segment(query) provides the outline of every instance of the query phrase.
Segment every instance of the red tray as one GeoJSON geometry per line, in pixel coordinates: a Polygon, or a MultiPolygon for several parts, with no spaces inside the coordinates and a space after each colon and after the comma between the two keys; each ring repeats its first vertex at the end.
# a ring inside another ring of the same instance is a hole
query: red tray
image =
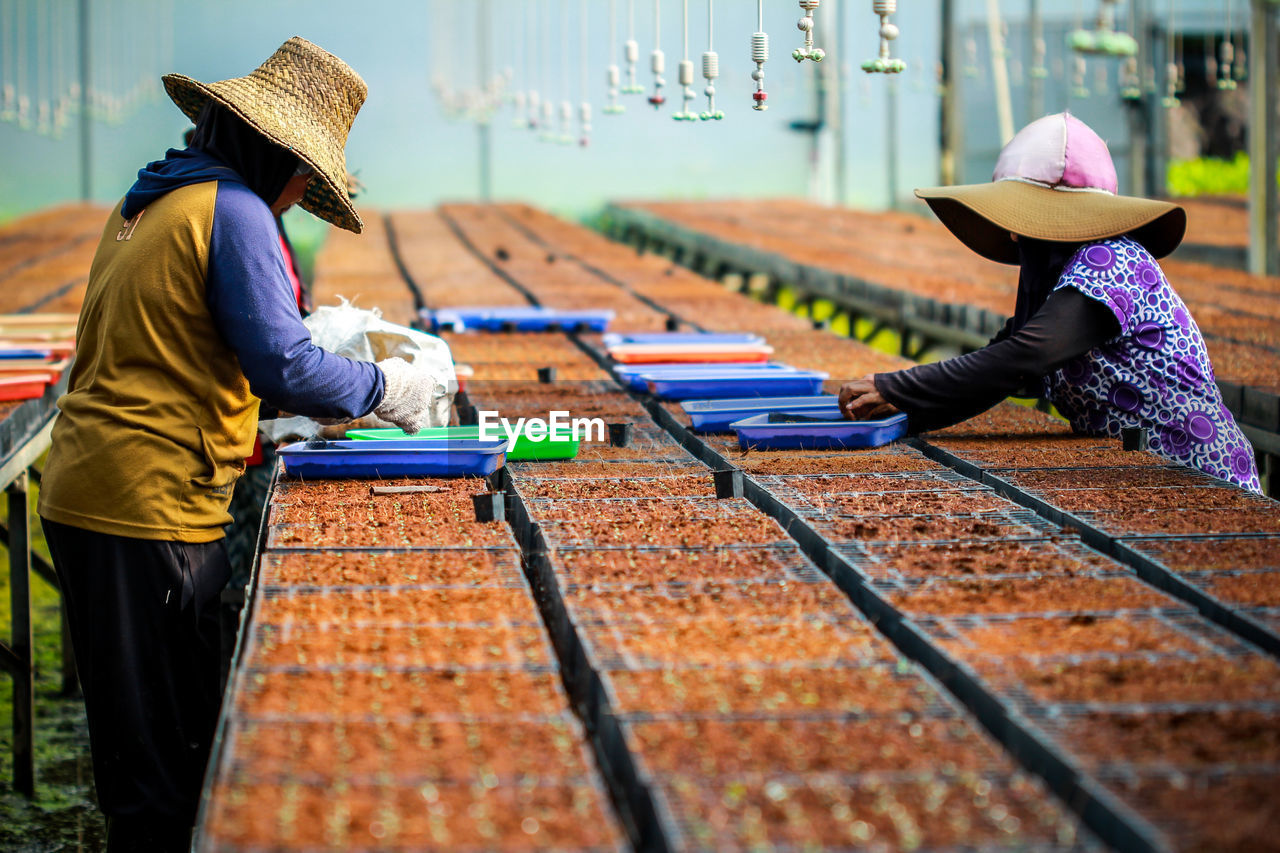
{"type": "Polygon", "coordinates": [[[0,377],[0,401],[17,401],[38,398],[42,396],[48,383],[48,378],[47,374],[34,373],[0,377]]]}

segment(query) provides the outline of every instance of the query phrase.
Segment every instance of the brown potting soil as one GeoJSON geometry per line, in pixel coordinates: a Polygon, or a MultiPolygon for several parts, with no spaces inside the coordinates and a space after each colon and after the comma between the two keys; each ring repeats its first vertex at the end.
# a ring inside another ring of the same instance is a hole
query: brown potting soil
{"type": "MultiPolygon", "coordinates": [[[[314,507],[321,512],[326,504],[365,504],[374,500],[372,489],[379,486],[402,487],[426,487],[433,491],[392,497],[433,497],[439,503],[470,501],[469,495],[487,491],[483,479],[471,477],[455,478],[407,478],[328,480],[283,480],[277,483],[272,498],[272,506],[291,506],[314,507]]],[[[388,497],[378,497],[376,501],[387,501],[388,497]]]]}
{"type": "Polygon", "coordinates": [[[1106,530],[1134,534],[1210,534],[1249,533],[1280,533],[1280,505],[1268,501],[1252,508],[1189,510],[1155,510],[1100,513],[1090,518],[1092,522],[1106,530]]]}
{"type": "Polygon", "coordinates": [[[726,582],[741,580],[783,581],[790,577],[787,567],[803,560],[794,556],[785,559],[772,549],[719,549],[682,550],[666,549],[641,551],[628,549],[596,550],[558,550],[553,558],[557,574],[568,582],[576,584],[615,583],[640,585],[698,581],[710,579],[726,582]]]}
{"type": "Polygon", "coordinates": [[[726,583],[715,580],[704,580],[677,586],[641,586],[626,588],[603,588],[580,586],[564,593],[565,605],[579,618],[597,618],[612,622],[659,622],[702,618],[709,615],[719,618],[773,620],[801,619],[822,616],[834,619],[849,619],[855,616],[847,598],[831,583],[726,583]]]}
{"type": "Polygon", "coordinates": [[[813,494],[806,498],[807,504],[825,512],[857,516],[927,515],[970,514],[1016,510],[1020,508],[992,492],[958,490],[942,486],[933,491],[899,492],[858,495],[837,494],[824,496],[813,494]]]}
{"type": "MultiPolygon", "coordinates": [[[[866,626],[860,623],[835,624],[824,620],[796,620],[788,622],[755,623],[716,616],[704,616],[699,620],[629,625],[581,625],[578,629],[597,651],[628,661],[645,661],[671,666],[707,666],[719,664],[741,664],[775,666],[795,664],[832,666],[884,661],[890,657],[890,649],[866,626]]],[[[607,668],[610,662],[598,662],[607,668]]]]}
{"type": "Polygon", "coordinates": [[[1042,700],[1056,702],[1197,702],[1280,701],[1280,664],[1258,656],[1231,657],[1207,656],[1192,660],[1173,658],[1154,659],[1134,658],[1046,664],[1015,658],[1004,660],[996,670],[979,663],[979,668],[997,681],[1018,680],[1033,694],[1042,700]]]}
{"type": "Polygon", "coordinates": [[[914,614],[944,615],[1007,613],[1033,613],[1075,611],[1100,611],[1178,606],[1174,600],[1136,580],[1129,578],[1106,578],[1047,576],[1031,578],[982,579],[978,578],[929,580],[922,586],[891,594],[890,599],[897,607],[914,614]]]}
{"type": "Polygon", "coordinates": [[[986,468],[996,469],[1061,468],[1103,468],[1130,467],[1143,465],[1160,467],[1168,465],[1169,461],[1154,454],[1109,448],[1097,449],[1092,447],[1066,448],[1025,449],[1014,446],[1004,449],[971,449],[960,446],[950,446],[946,448],[962,458],[986,468]]]}
{"type": "Polygon", "coordinates": [[[835,475],[792,475],[769,480],[764,483],[769,489],[784,493],[795,492],[805,496],[825,496],[833,494],[848,494],[874,492],[918,491],[936,489],[955,488],[941,477],[933,478],[924,475],[917,477],[896,477],[875,475],[839,474],[835,475]]]}
{"type": "Polygon", "coordinates": [[[1206,590],[1211,594],[1226,602],[1250,606],[1280,607],[1280,572],[1272,571],[1221,577],[1210,580],[1205,585],[1206,590]]]}
{"type": "Polygon", "coordinates": [[[917,541],[963,539],[998,539],[1038,535],[1038,531],[1023,524],[998,518],[929,516],[903,516],[899,517],[842,517],[809,519],[810,523],[826,538],[836,541],[864,540],[873,541],[917,541]]]}
{"type": "Polygon", "coordinates": [[[760,720],[742,721],[707,719],[631,723],[628,741],[648,771],[661,775],[698,775],[709,777],[822,773],[849,774],[922,771],[959,772],[1007,772],[1013,768],[962,720],[915,719],[894,717],[844,721],[834,726],[830,720],[760,720]]]}
{"type": "Polygon", "coordinates": [[[540,626],[535,624],[516,625],[499,623],[481,626],[459,625],[420,625],[399,627],[367,626],[340,623],[322,628],[260,629],[253,650],[253,666],[347,666],[403,666],[440,668],[553,666],[552,658],[540,626]]]}
{"type": "Polygon", "coordinates": [[[507,717],[515,715],[558,715],[568,705],[555,672],[437,671],[400,671],[377,667],[369,670],[329,672],[246,672],[242,689],[238,691],[238,712],[248,717],[263,715],[316,715],[325,719],[356,719],[374,717],[474,715],[484,717],[507,717]]]}
{"type": "Polygon", "coordinates": [[[773,519],[761,513],[721,518],[682,517],[674,508],[670,517],[650,520],[627,518],[592,521],[540,521],[544,533],[553,546],[579,543],[597,546],[622,545],[640,547],[700,547],[711,548],[739,545],[763,545],[779,542],[786,538],[785,532],[773,519]]]}
{"type": "Polygon", "coordinates": [[[263,555],[259,571],[259,587],[290,586],[402,585],[425,584],[480,586],[509,583],[518,572],[519,552],[513,548],[505,551],[459,550],[435,552],[378,552],[374,551],[352,552],[287,553],[269,552],[263,555]]]}
{"type": "Polygon", "coordinates": [[[1043,542],[1024,543],[1012,541],[983,541],[929,544],[894,544],[865,546],[868,554],[904,576],[915,577],[1033,573],[1070,575],[1103,570],[1115,570],[1118,564],[1092,551],[1066,552],[1043,542]]]}
{"type": "Polygon", "coordinates": [[[611,687],[613,709],[617,714],[646,713],[771,713],[789,715],[809,713],[859,713],[876,714],[921,713],[938,699],[932,688],[908,669],[906,674],[899,673],[893,665],[833,669],[801,666],[769,668],[733,668],[716,665],[703,669],[671,669],[604,672],[604,677],[611,687]]]}
{"type": "Polygon", "coordinates": [[[447,547],[470,548],[503,548],[515,546],[515,541],[508,526],[502,523],[482,524],[452,516],[459,521],[456,525],[441,516],[431,518],[402,516],[373,522],[351,519],[329,523],[284,525],[273,529],[274,537],[268,544],[274,548],[322,548],[341,547],[366,548],[434,548],[447,547]]]}
{"type": "Polygon", "coordinates": [[[1107,469],[1030,470],[1006,472],[1001,477],[1022,488],[1031,490],[1085,488],[1098,489],[1119,489],[1179,486],[1201,486],[1206,484],[1206,477],[1195,470],[1185,467],[1154,467],[1146,464],[1133,467],[1118,467],[1107,469]]]}
{"type": "Polygon", "coordinates": [[[330,851],[369,849],[402,851],[444,848],[505,851],[541,849],[622,849],[622,838],[601,791],[587,785],[484,786],[427,784],[409,787],[342,786],[335,788],[298,785],[252,784],[229,780],[214,791],[215,807],[208,824],[217,829],[212,840],[215,846],[243,849],[330,851]]]}
{"type": "Polygon", "coordinates": [[[884,849],[1030,847],[1072,843],[1076,825],[1038,787],[1021,780],[1016,785],[964,775],[907,782],[868,780],[852,787],[842,780],[819,777],[796,782],[778,780],[765,782],[718,780],[713,784],[696,777],[674,777],[661,785],[685,821],[691,847],[702,849],[795,849],[807,846],[858,849],[880,844],[884,849]]]}
{"type": "Polygon", "coordinates": [[[1092,765],[1104,765],[1114,762],[1136,765],[1152,764],[1191,768],[1222,764],[1243,765],[1280,765],[1280,715],[1258,711],[1231,709],[1225,710],[1123,714],[1090,714],[1073,722],[1064,737],[1067,747],[1092,765]]]}
{"type": "Polygon", "coordinates": [[[954,654],[966,658],[989,656],[1036,655],[1063,655],[1106,652],[1119,654],[1137,652],[1195,652],[1199,647],[1195,641],[1159,621],[1077,614],[1063,617],[1026,618],[1009,621],[993,621],[979,627],[950,626],[960,639],[940,639],[939,644],[954,654]]]}
{"type": "Polygon", "coordinates": [[[258,601],[255,620],[258,625],[297,625],[320,626],[343,624],[408,624],[474,622],[520,622],[537,625],[538,616],[531,596],[522,588],[488,587],[451,588],[437,587],[421,589],[364,589],[265,596],[258,601]]]}
{"type": "Polygon", "coordinates": [[[1273,851],[1280,834],[1280,806],[1275,795],[1280,777],[1273,773],[1241,773],[1231,775],[1217,774],[1165,776],[1152,776],[1132,782],[1119,779],[1108,786],[1134,805],[1140,813],[1155,822],[1171,836],[1176,849],[1204,853],[1218,853],[1222,851],[1273,851]]]}
{"type": "Polygon", "coordinates": [[[508,467],[518,486],[535,481],[547,481],[559,478],[604,478],[681,476],[688,475],[696,476],[704,472],[709,476],[709,470],[689,456],[652,462],[604,461],[580,462],[523,462],[509,463],[508,467]]]}
{"type": "Polygon", "coordinates": [[[621,460],[669,460],[677,461],[688,457],[688,453],[673,442],[664,444],[652,443],[629,445],[625,447],[617,447],[606,444],[582,444],[576,458],[585,463],[596,461],[621,460]]]}
{"type": "MultiPolygon", "coordinates": [[[[1168,487],[1051,489],[1039,491],[1039,496],[1052,506],[1070,512],[1089,511],[1129,513],[1148,510],[1158,506],[1162,512],[1196,512],[1204,510],[1233,509],[1261,509],[1265,501],[1254,494],[1235,488],[1228,488],[1172,486],[1168,487]]],[[[1280,507],[1272,505],[1272,512],[1280,512],[1280,507]]]]}
{"type": "Polygon", "coordinates": [[[1174,539],[1130,542],[1130,546],[1142,553],[1150,556],[1174,571],[1205,571],[1250,568],[1280,568],[1280,536],[1251,538],[1212,540],[1174,539]]]}
{"type": "Polygon", "coordinates": [[[735,453],[727,456],[728,462],[745,471],[770,475],[845,473],[885,473],[941,470],[942,466],[915,452],[874,452],[852,451],[836,454],[831,453],[775,452],[756,451],[747,454],[735,453]]]}
{"type": "Polygon", "coordinates": [[[545,480],[520,480],[519,490],[526,498],[583,499],[634,497],[714,497],[715,493],[712,475],[708,472],[700,475],[670,476],[647,478],[605,478],[545,480]]]}
{"type": "Polygon", "coordinates": [[[584,736],[579,726],[568,717],[534,722],[515,721],[473,722],[429,720],[362,722],[247,722],[232,731],[234,773],[261,780],[280,778],[335,783],[345,779],[389,777],[393,779],[472,782],[481,784],[586,779],[594,772],[584,756],[584,736]]]}

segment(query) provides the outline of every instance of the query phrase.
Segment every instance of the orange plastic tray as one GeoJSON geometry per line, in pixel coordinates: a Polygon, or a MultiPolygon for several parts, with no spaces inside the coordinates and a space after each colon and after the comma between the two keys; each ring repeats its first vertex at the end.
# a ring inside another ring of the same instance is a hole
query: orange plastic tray
{"type": "Polygon", "coordinates": [[[690,344],[666,346],[642,344],[614,346],[607,351],[615,361],[626,364],[672,363],[703,363],[756,362],[767,361],[774,351],[772,347],[764,344],[714,344],[702,345],[690,344]]]}
{"type": "Polygon", "coordinates": [[[0,376],[0,401],[17,401],[37,398],[42,396],[48,383],[47,374],[32,373],[7,376],[0,376]]]}

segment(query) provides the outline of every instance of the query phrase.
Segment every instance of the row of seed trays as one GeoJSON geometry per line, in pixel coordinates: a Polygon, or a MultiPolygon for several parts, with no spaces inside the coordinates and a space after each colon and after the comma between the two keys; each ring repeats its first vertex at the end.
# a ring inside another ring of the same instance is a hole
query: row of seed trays
{"type": "MultiPolygon", "coordinates": [[[[1096,843],[1039,783],[1019,769],[926,674],[902,658],[799,549],[781,526],[742,498],[716,500],[710,469],[694,461],[666,431],[657,429],[641,404],[620,390],[593,385],[593,409],[633,428],[626,446],[601,445],[570,463],[517,462],[507,465],[507,483],[518,505],[513,522],[527,541],[526,554],[562,659],[568,658],[570,688],[595,732],[597,748],[637,825],[638,845],[648,848],[733,849],[749,847],[842,848],[878,845],[896,849],[1026,846],[1042,849],[1090,848],[1096,843]]],[[[522,383],[474,381],[466,396],[477,407],[519,412],[540,406],[579,410],[581,382],[522,383]]],[[[491,362],[512,345],[528,351],[528,335],[453,336],[455,357],[491,362]]],[[[537,353],[566,369],[591,370],[596,363],[578,348],[568,352],[549,342],[537,353]]],[[[538,299],[556,279],[539,268],[518,282],[538,299]]],[[[464,213],[454,216],[468,234],[478,221],[464,213]]],[[[612,303],[620,307],[630,296],[616,289],[612,303]]]]}
{"type": "MultiPolygon", "coordinates": [[[[1085,545],[1078,535],[913,448],[860,452],[747,452],[724,440],[709,437],[698,443],[734,465],[818,536],[838,562],[957,663],[961,672],[1049,742],[1086,775],[1099,781],[1164,844],[1212,849],[1248,847],[1273,834],[1277,817],[1266,805],[1280,757],[1279,674],[1273,657],[1135,576],[1132,567],[1085,545]]],[[[1019,483],[1032,496],[1087,519],[1095,528],[1160,556],[1164,568],[1245,612],[1259,603],[1236,590],[1265,590],[1275,571],[1276,504],[1113,442],[1071,436],[1058,421],[1010,404],[922,445],[961,456],[973,466],[1019,483]]],[[[556,539],[566,525],[576,531],[586,507],[559,507],[553,497],[573,499],[584,489],[552,481],[527,503],[554,554],[598,547],[591,539],[556,539]]],[[[682,523],[706,522],[696,509],[667,512],[682,523]]],[[[808,331],[815,350],[832,341],[828,335],[808,331]]],[[[721,292],[726,316],[733,316],[735,296],[721,292]]],[[[877,368],[851,359],[849,373],[877,368]]],[[[533,228],[545,242],[553,229],[533,228]]]]}
{"type": "MultiPolygon", "coordinates": [[[[983,260],[967,250],[932,217],[903,213],[876,213],[818,207],[805,202],[780,200],[754,202],[656,203],[611,207],[616,232],[632,228],[651,235],[659,241],[687,247],[689,256],[703,256],[741,268],[769,273],[782,283],[857,294],[885,308],[986,336],[994,333],[1011,308],[1016,290],[1016,269],[983,260]]],[[[1273,434],[1280,430],[1280,348],[1280,278],[1251,275],[1242,271],[1177,260],[1177,253],[1161,263],[1175,289],[1184,298],[1205,338],[1228,406],[1247,424],[1273,434]]]]}
{"type": "MultiPolygon", "coordinates": [[[[626,834],[612,806],[582,725],[573,711],[509,527],[502,520],[478,521],[476,496],[489,493],[489,483],[480,478],[302,479],[281,475],[273,487],[259,562],[203,803],[199,841],[201,850],[616,850],[626,847],[626,834]]],[[[388,317],[405,323],[416,317],[416,298],[395,264],[383,219],[366,215],[367,233],[361,240],[333,238],[321,258],[316,290],[320,301],[359,296],[365,307],[389,306],[388,317]]]]}

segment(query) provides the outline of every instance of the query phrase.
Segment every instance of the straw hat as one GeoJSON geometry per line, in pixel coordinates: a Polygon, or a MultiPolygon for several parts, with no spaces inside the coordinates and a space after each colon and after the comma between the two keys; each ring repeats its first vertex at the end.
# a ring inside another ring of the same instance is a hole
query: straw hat
{"type": "Polygon", "coordinates": [[[292,151],[315,170],[316,178],[311,181],[300,206],[317,216],[347,230],[360,233],[364,228],[348,194],[344,149],[349,130],[367,94],[367,86],[360,76],[340,59],[301,37],[292,37],[250,75],[206,84],[176,73],[162,77],[168,95],[193,122],[210,99],[231,110],[269,140],[292,151]]]}
{"type": "Polygon", "coordinates": [[[991,260],[1011,264],[1019,263],[1018,247],[1009,237],[1010,232],[1026,237],[1058,242],[1083,242],[1129,234],[1159,259],[1176,249],[1185,232],[1186,216],[1182,207],[1166,202],[1118,195],[1115,168],[1105,142],[1084,123],[1065,112],[1042,118],[1022,128],[1000,152],[991,183],[919,189],[914,194],[925,200],[944,225],[970,249],[991,260]]]}

